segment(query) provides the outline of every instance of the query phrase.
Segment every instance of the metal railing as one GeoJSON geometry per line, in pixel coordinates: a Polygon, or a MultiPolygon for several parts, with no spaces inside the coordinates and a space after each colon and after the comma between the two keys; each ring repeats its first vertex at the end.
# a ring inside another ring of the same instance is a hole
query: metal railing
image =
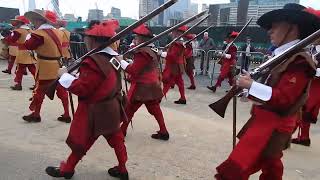
{"type": "Polygon", "coordinates": [[[71,41],[70,44],[70,48],[72,55],[73,58],[76,59],[80,58],[82,56],[87,53],[87,51],[86,46],[84,42],[77,42],[71,41]]]}
{"type": "MultiPolygon", "coordinates": [[[[210,66],[208,74],[210,79],[213,79],[215,75],[215,74],[219,74],[220,72],[221,71],[217,70],[220,66],[218,63],[219,58],[214,54],[216,54],[220,52],[224,52],[221,50],[209,50],[206,56],[210,66]]],[[[250,52],[249,66],[249,70],[253,69],[261,64],[266,61],[265,54],[264,54],[260,52],[250,52]]],[[[241,69],[241,67],[243,59],[242,54],[247,54],[247,52],[242,51],[238,51],[237,54],[237,58],[236,67],[237,69],[241,69]]]]}

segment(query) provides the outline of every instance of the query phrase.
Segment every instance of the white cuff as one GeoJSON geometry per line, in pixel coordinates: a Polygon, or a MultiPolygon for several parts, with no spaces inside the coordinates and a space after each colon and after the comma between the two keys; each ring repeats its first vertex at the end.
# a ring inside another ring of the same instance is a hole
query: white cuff
{"type": "Polygon", "coordinates": [[[251,95],[263,101],[265,101],[265,102],[270,100],[272,95],[272,88],[269,86],[263,85],[265,84],[258,83],[254,81],[253,82],[249,90],[249,95],[251,95]]]}
{"type": "Polygon", "coordinates": [[[319,77],[320,77],[320,68],[317,68],[316,71],[316,75],[314,76],[319,77]]]}
{"type": "Polygon", "coordinates": [[[231,57],[231,55],[229,54],[225,54],[225,58],[228,59],[232,58],[231,57]]]}
{"type": "Polygon", "coordinates": [[[133,62],[133,60],[131,59],[126,59],[126,61],[130,64],[134,63],[133,62]]]}
{"type": "Polygon", "coordinates": [[[77,79],[77,78],[68,73],[65,73],[60,77],[59,82],[64,88],[69,88],[74,80],[77,79]]]}
{"type": "Polygon", "coordinates": [[[129,64],[127,61],[123,60],[121,60],[120,63],[123,70],[125,70],[129,64]]]}
{"type": "Polygon", "coordinates": [[[167,54],[167,52],[162,52],[161,55],[162,58],[166,58],[167,54]]]}

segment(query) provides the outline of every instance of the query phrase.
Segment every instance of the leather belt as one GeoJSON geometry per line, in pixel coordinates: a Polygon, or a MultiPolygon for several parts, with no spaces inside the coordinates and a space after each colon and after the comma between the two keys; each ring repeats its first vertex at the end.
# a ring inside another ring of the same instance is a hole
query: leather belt
{"type": "Polygon", "coordinates": [[[48,57],[37,54],[37,57],[43,60],[59,60],[62,58],[60,57],[48,57]]]}

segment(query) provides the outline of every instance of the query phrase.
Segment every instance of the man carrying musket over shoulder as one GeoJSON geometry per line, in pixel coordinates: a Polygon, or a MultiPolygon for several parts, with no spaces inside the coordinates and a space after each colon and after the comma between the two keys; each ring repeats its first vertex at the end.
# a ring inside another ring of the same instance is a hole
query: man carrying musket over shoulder
{"type": "MultiPolygon", "coordinates": [[[[160,60],[158,55],[154,48],[153,42],[145,47],[139,49],[133,53],[133,62],[131,64],[124,60],[121,60],[121,67],[130,75],[131,85],[128,94],[128,103],[125,110],[128,117],[129,121],[131,121],[133,117],[135,112],[144,104],[150,114],[154,116],[159,126],[159,131],[151,135],[152,138],[162,140],[169,140],[169,134],[167,130],[162,112],[160,107],[160,103],[163,96],[161,85],[161,74],[159,70],[159,62],[160,60]]],[[[135,37],[136,45],[143,43],[150,39],[154,36],[151,30],[147,25],[143,24],[132,31],[136,35],[135,37]]],[[[126,135],[129,122],[123,122],[121,128],[124,134],[126,135]]]]}
{"type": "MultiPolygon", "coordinates": [[[[66,142],[72,151],[67,160],[61,162],[60,167],[47,167],[46,171],[48,175],[55,177],[64,177],[69,179],[73,176],[75,167],[95,142],[99,136],[104,136],[108,143],[114,150],[118,160],[118,165],[108,170],[108,172],[111,176],[120,178],[122,180],[127,180],[129,179],[126,167],[127,156],[126,147],[124,143],[124,136],[120,128],[121,119],[124,114],[122,104],[120,68],[120,64],[113,58],[119,54],[109,46],[104,49],[85,58],[79,69],[80,74],[78,78],[68,73],[66,67],[60,68],[59,73],[60,78],[59,83],[65,88],[79,97],[78,100],[79,104],[75,113],[66,142]]],[[[89,51],[100,46],[110,38],[114,36],[116,27],[109,23],[102,22],[91,27],[85,31],[85,36],[84,40],[89,51]]]]}
{"type": "MultiPolygon", "coordinates": [[[[297,122],[299,111],[305,102],[310,84],[315,75],[316,69],[315,65],[309,52],[301,49],[301,51],[293,55],[286,60],[271,69],[270,73],[261,79],[261,82],[257,82],[251,79],[250,74],[246,72],[239,77],[236,83],[239,87],[248,89],[248,98],[255,101],[251,111],[252,115],[250,119],[238,135],[240,139],[238,143],[226,160],[216,168],[217,172],[216,179],[223,180],[247,180],[253,174],[261,170],[263,174],[259,175],[261,180],[281,180],[283,175],[283,164],[281,160],[283,154],[282,152],[290,139],[297,122]]],[[[263,15],[258,19],[257,24],[268,31],[272,44],[278,47],[275,51],[275,55],[281,54],[286,50],[319,29],[320,29],[320,18],[315,15],[313,9],[302,6],[298,4],[286,4],[283,8],[269,12],[263,15]]]]}

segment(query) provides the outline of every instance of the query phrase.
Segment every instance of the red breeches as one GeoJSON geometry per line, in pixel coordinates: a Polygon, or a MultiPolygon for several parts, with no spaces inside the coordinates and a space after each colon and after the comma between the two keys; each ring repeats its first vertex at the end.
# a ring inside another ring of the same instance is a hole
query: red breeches
{"type": "MultiPolygon", "coordinates": [[[[45,97],[45,94],[46,88],[54,81],[50,80],[38,80],[36,83],[36,88],[33,95],[32,101],[29,107],[30,110],[34,112],[32,113],[36,116],[40,116],[40,112],[43,101],[45,97]]],[[[61,100],[63,105],[64,111],[64,115],[65,117],[69,117],[68,96],[66,89],[64,89],[59,83],[56,88],[56,93],[59,99],[60,98],[61,100]]]]}
{"type": "Polygon", "coordinates": [[[172,86],[177,85],[179,89],[180,95],[180,99],[185,100],[186,100],[185,94],[184,83],[183,79],[182,74],[179,74],[175,76],[172,76],[163,84],[164,88],[163,86],[163,91],[164,95],[166,95],[168,91],[171,87],[172,86]]]}
{"type": "Polygon", "coordinates": [[[27,68],[30,71],[34,78],[35,76],[36,68],[34,64],[19,64],[17,65],[16,76],[14,80],[17,83],[15,84],[21,85],[23,76],[27,68]]]}

